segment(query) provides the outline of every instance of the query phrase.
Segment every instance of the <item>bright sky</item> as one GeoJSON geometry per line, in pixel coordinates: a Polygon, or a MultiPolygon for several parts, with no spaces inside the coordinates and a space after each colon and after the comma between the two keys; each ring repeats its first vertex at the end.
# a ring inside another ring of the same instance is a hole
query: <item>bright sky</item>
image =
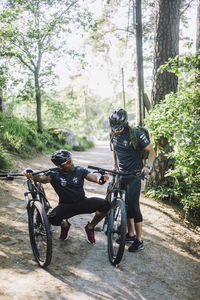
{"type": "MultiPolygon", "coordinates": [[[[89,55],[90,63],[92,67],[87,74],[88,81],[87,83],[89,88],[94,90],[96,94],[100,95],[102,97],[111,97],[113,94],[113,88],[112,83],[108,77],[107,64],[103,62],[99,55],[94,56],[94,54],[89,55]],[[100,68],[99,61],[103,64],[103,68],[100,68]]],[[[185,37],[189,37],[191,41],[195,42],[196,36],[196,4],[195,7],[188,9],[188,19],[189,27],[188,29],[181,27],[183,31],[185,37]]],[[[57,86],[58,89],[61,89],[66,86],[66,84],[70,83],[69,74],[76,73],[76,66],[72,67],[71,70],[67,69],[62,60],[57,67],[57,72],[60,76],[60,82],[57,86]]],[[[101,14],[101,10],[102,2],[97,1],[93,1],[93,6],[90,6],[90,8],[96,15],[96,16],[101,14]]],[[[78,48],[83,43],[78,36],[74,36],[71,41],[71,45],[79,45],[78,48]]],[[[180,54],[188,53],[188,49],[183,47],[185,41],[180,43],[180,54]]],[[[195,53],[195,44],[194,42],[190,52],[195,53]]],[[[116,22],[118,21],[117,25],[119,26],[119,19],[120,18],[116,17],[116,22]]],[[[116,60],[120,59],[116,55],[116,60]]],[[[91,51],[88,49],[86,48],[86,51],[91,51]]],[[[121,64],[123,65],[124,63],[122,60],[121,64]]],[[[137,75],[133,73],[133,77],[137,75]]],[[[149,70],[150,74],[153,71],[149,70]]],[[[116,75],[117,76],[121,76],[120,74],[116,75]]],[[[73,61],[70,65],[72,66],[73,61]]],[[[123,23],[126,24],[127,21],[123,23]]],[[[125,61],[127,59],[124,57],[125,61]]],[[[121,89],[121,85],[119,88],[121,89]]],[[[126,76],[126,69],[125,74],[126,76]]]]}

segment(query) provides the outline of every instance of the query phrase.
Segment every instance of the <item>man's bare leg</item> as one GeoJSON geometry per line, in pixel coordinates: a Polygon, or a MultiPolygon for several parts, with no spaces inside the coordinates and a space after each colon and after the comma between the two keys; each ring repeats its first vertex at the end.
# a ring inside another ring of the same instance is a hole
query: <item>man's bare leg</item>
{"type": "Polygon", "coordinates": [[[136,236],[139,241],[141,241],[142,229],[142,222],[137,222],[139,223],[135,223],[135,226],[136,236]]]}
{"type": "Polygon", "coordinates": [[[129,218],[127,219],[128,235],[131,237],[133,237],[134,233],[136,233],[136,236],[138,240],[141,240],[142,228],[142,222],[135,223],[133,218],[129,218]]]}
{"type": "Polygon", "coordinates": [[[128,232],[129,237],[133,237],[134,235],[135,230],[133,229],[135,228],[134,223],[134,219],[132,218],[127,218],[127,222],[128,232]]]}
{"type": "Polygon", "coordinates": [[[90,223],[88,224],[88,228],[91,229],[93,229],[106,215],[106,213],[101,213],[103,212],[96,211],[94,216],[90,223]]]}

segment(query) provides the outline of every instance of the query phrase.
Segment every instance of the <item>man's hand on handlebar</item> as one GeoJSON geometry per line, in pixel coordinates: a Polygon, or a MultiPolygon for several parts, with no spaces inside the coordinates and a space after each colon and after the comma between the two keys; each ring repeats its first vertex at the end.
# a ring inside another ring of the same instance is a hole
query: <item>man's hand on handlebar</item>
{"type": "Polygon", "coordinates": [[[98,184],[102,185],[106,183],[105,182],[109,180],[109,176],[105,175],[101,175],[101,176],[98,180],[98,184]]]}
{"type": "Polygon", "coordinates": [[[23,175],[29,179],[29,178],[33,178],[32,177],[33,170],[29,168],[28,168],[23,171],[23,175]]]}

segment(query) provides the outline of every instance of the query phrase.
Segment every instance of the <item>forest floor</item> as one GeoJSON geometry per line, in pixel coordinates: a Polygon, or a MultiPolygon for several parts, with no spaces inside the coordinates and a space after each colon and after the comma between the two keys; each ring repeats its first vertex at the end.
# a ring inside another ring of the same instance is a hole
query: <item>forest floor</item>
{"type": "MultiPolygon", "coordinates": [[[[200,228],[192,226],[184,221],[178,208],[167,205],[141,195],[141,206],[144,219],[143,226],[143,237],[145,249],[137,253],[129,253],[126,248],[123,259],[118,268],[113,267],[109,262],[107,254],[107,240],[103,232],[96,232],[96,245],[87,244],[83,228],[92,217],[90,214],[73,217],[70,221],[72,225],[69,234],[69,239],[65,241],[59,241],[59,227],[52,227],[53,241],[53,254],[51,263],[47,269],[40,268],[34,260],[30,245],[27,227],[27,219],[24,196],[26,189],[26,181],[24,177],[13,181],[0,181],[0,300],[28,300],[36,299],[49,300],[90,300],[94,299],[101,300],[129,300],[133,299],[140,300],[195,300],[200,299],[200,228]]],[[[73,152],[74,161],[76,165],[86,166],[90,164],[107,168],[112,168],[112,156],[107,142],[99,142],[95,148],[85,152],[73,152]]],[[[22,172],[27,166],[36,170],[49,168],[53,166],[50,160],[50,155],[38,155],[30,159],[23,159],[15,158],[15,165],[13,171],[22,172]]],[[[86,181],[85,188],[87,196],[97,196],[104,197],[107,185],[101,186],[86,181]]],[[[48,197],[53,207],[57,204],[57,196],[49,184],[44,187],[48,197]]]]}

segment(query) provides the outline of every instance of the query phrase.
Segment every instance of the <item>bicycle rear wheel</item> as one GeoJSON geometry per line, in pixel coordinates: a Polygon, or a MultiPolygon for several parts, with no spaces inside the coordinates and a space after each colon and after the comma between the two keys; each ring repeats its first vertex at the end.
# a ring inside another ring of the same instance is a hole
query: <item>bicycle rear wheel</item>
{"type": "Polygon", "coordinates": [[[108,222],[107,247],[109,259],[111,263],[111,264],[116,266],[121,262],[123,255],[125,246],[126,230],[126,213],[125,204],[123,200],[119,200],[118,202],[117,200],[117,205],[111,209],[109,218],[108,222]]]}
{"type": "Polygon", "coordinates": [[[42,267],[46,267],[50,264],[52,256],[52,237],[51,233],[50,226],[46,213],[44,209],[39,201],[34,201],[27,207],[28,215],[28,219],[29,231],[30,241],[33,253],[36,260],[38,264],[42,267]]]}

